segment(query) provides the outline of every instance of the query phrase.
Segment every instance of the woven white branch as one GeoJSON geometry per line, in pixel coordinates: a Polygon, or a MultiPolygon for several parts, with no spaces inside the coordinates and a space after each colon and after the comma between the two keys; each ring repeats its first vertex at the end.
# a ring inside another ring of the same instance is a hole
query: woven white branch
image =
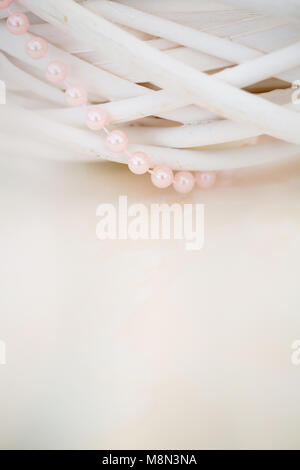
{"type": "MultiPolygon", "coordinates": [[[[294,80],[300,70],[300,31],[296,37],[292,22],[288,23],[286,18],[273,20],[280,13],[283,1],[276,3],[271,19],[257,10],[268,11],[268,2],[261,2],[263,8],[244,12],[225,2],[196,1],[192,0],[178,1],[119,0],[114,2],[103,0],[81,1],[77,3],[73,0],[21,0],[22,9],[31,11],[45,22],[35,21],[30,30],[52,41],[47,59],[32,61],[24,52],[26,38],[14,37],[8,34],[4,24],[0,24],[0,42],[1,46],[0,63],[1,76],[8,84],[9,106],[0,108],[3,147],[8,152],[13,152],[15,143],[9,141],[13,116],[16,111],[27,133],[21,136],[30,153],[38,155],[44,138],[48,146],[41,152],[47,157],[53,156],[54,147],[57,158],[92,160],[100,158],[126,163],[125,157],[108,153],[102,137],[85,129],[83,110],[65,108],[63,91],[45,82],[43,73],[48,60],[62,60],[68,64],[71,71],[71,82],[85,84],[92,102],[102,103],[110,113],[114,123],[122,123],[122,128],[128,132],[133,149],[148,150],[154,163],[168,163],[172,168],[201,169],[221,169],[251,166],[286,158],[300,153],[300,122],[299,107],[289,105],[290,93],[284,93],[286,100],[281,101],[282,93],[276,90],[277,82],[273,82],[274,93],[259,96],[240,89],[273,77],[288,81],[294,80]],[[209,33],[203,30],[203,17],[217,12],[219,20],[224,15],[227,31],[237,32],[236,26],[244,23],[251,24],[252,33],[239,42],[219,36],[217,30],[222,24],[215,22],[209,33]],[[269,38],[272,34],[271,24],[282,27],[281,33],[276,35],[277,49],[273,51],[268,44],[256,40],[263,30],[269,38]],[[233,142],[232,150],[201,149],[200,147],[233,142]],[[139,84],[140,80],[150,82],[163,89],[154,91],[139,84]],[[279,140],[261,143],[256,138],[265,133],[279,140]],[[169,120],[192,125],[174,128],[169,120]],[[204,73],[217,68],[224,68],[213,75],[204,73]],[[260,20],[260,32],[255,32],[254,23],[260,20]],[[158,116],[157,121],[145,120],[145,116],[158,116]],[[135,127],[127,127],[132,120],[135,127]],[[59,142],[65,145],[60,151],[59,142]]],[[[294,21],[298,18],[298,2],[290,1],[286,13],[294,12],[294,21]]]]}

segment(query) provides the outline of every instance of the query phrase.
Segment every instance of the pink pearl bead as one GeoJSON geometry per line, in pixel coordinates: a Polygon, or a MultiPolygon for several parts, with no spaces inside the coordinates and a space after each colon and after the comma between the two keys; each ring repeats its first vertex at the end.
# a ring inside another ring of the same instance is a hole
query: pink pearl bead
{"type": "Polygon", "coordinates": [[[204,189],[208,189],[215,185],[216,179],[216,173],[211,171],[204,172],[200,172],[198,171],[195,176],[197,185],[201,188],[204,189]]]}
{"type": "Polygon", "coordinates": [[[66,90],[66,98],[69,105],[74,107],[81,106],[85,105],[87,103],[88,99],[87,91],[86,90],[83,86],[79,85],[78,86],[74,86],[70,87],[66,90]]]}
{"type": "Polygon", "coordinates": [[[96,131],[102,129],[109,124],[110,120],[108,112],[103,108],[97,107],[93,107],[95,108],[90,108],[87,110],[86,119],[86,123],[88,127],[92,130],[96,131]]]}
{"type": "Polygon", "coordinates": [[[144,174],[149,170],[150,166],[150,160],[147,154],[143,152],[135,152],[129,157],[128,166],[131,172],[138,175],[144,174]]]}
{"type": "Polygon", "coordinates": [[[12,4],[14,0],[0,0],[0,10],[2,10],[6,9],[12,4]]]}
{"type": "Polygon", "coordinates": [[[28,18],[25,14],[17,12],[18,13],[13,13],[8,17],[7,22],[7,27],[9,31],[13,34],[17,35],[21,35],[26,34],[29,29],[30,25],[28,18]]]}
{"type": "Polygon", "coordinates": [[[128,145],[128,138],[126,134],[122,131],[118,130],[114,130],[107,136],[106,141],[108,149],[113,152],[117,152],[118,153],[123,152],[127,149],[128,145]]]}
{"type": "Polygon", "coordinates": [[[154,167],[151,177],[152,182],[156,187],[161,188],[166,188],[172,184],[173,180],[173,171],[168,167],[164,165],[160,166],[154,167]]]}
{"type": "Polygon", "coordinates": [[[177,192],[185,194],[190,192],[193,188],[195,183],[195,179],[193,174],[191,172],[185,171],[181,171],[176,173],[173,184],[174,188],[177,192]]]}
{"type": "Polygon", "coordinates": [[[62,62],[57,62],[50,62],[47,67],[46,72],[46,77],[50,82],[55,83],[59,83],[63,81],[67,78],[68,73],[67,66],[62,62]]]}
{"type": "Polygon", "coordinates": [[[28,40],[26,47],[26,51],[29,56],[34,59],[40,59],[46,56],[46,55],[48,51],[48,44],[46,40],[40,37],[35,37],[28,40]]]}

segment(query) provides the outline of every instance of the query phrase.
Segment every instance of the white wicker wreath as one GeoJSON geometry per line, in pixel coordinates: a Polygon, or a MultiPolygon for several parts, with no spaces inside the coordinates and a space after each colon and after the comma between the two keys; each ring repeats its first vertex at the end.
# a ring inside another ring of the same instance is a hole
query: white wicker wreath
{"type": "Polygon", "coordinates": [[[246,167],[300,155],[300,118],[299,89],[292,88],[300,78],[300,0],[114,0],[19,0],[19,10],[30,12],[31,32],[47,39],[50,44],[48,58],[33,62],[25,53],[25,38],[11,36],[4,25],[7,12],[1,11],[0,32],[0,77],[7,85],[7,104],[0,107],[1,150],[9,155],[24,148],[24,153],[34,156],[74,161],[110,160],[125,163],[125,158],[108,152],[103,137],[86,129],[82,109],[71,109],[66,106],[63,87],[49,84],[44,77],[45,65],[49,59],[65,61],[71,70],[70,81],[84,84],[88,91],[91,103],[102,103],[119,129],[127,130],[132,150],[143,150],[150,154],[153,163],[165,163],[174,169],[201,170],[222,170],[246,167]]]}

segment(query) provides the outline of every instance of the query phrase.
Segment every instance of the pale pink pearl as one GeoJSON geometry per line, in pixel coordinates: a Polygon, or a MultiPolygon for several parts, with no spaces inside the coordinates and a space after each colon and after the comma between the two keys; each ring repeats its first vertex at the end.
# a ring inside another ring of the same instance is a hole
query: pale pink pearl
{"type": "Polygon", "coordinates": [[[150,160],[147,154],[143,152],[135,152],[129,157],[128,164],[129,169],[135,174],[139,175],[144,174],[149,170],[150,166],[150,160]]]}
{"type": "Polygon", "coordinates": [[[107,136],[106,141],[108,149],[113,152],[117,152],[118,153],[123,152],[127,149],[128,145],[128,138],[126,134],[122,131],[118,130],[114,130],[107,136]]]}
{"type": "Polygon", "coordinates": [[[208,171],[202,172],[198,171],[195,176],[197,185],[201,188],[204,189],[208,189],[215,185],[216,179],[216,173],[212,171],[208,171]]]}
{"type": "Polygon", "coordinates": [[[153,169],[151,176],[152,183],[157,187],[160,188],[166,188],[172,184],[173,180],[173,173],[171,169],[167,166],[163,165],[162,166],[158,166],[153,169]]]}
{"type": "Polygon", "coordinates": [[[93,107],[95,108],[90,108],[87,110],[86,119],[86,123],[88,127],[92,130],[96,131],[102,129],[109,124],[110,120],[108,112],[103,108],[97,107],[93,107]]]}
{"type": "Polygon", "coordinates": [[[22,13],[16,12],[17,13],[13,13],[8,17],[7,22],[7,27],[9,31],[13,34],[17,35],[21,35],[26,34],[30,26],[29,20],[27,16],[26,15],[22,13]]]}
{"type": "Polygon", "coordinates": [[[65,80],[66,80],[68,73],[67,66],[62,62],[57,62],[50,62],[47,67],[46,72],[46,77],[50,82],[55,83],[59,83],[65,80]]]}
{"type": "Polygon", "coordinates": [[[88,99],[87,91],[86,90],[83,86],[79,85],[77,86],[73,86],[69,87],[66,91],[66,98],[69,105],[72,106],[76,107],[85,105],[87,103],[88,99]]]}
{"type": "Polygon", "coordinates": [[[195,183],[195,179],[193,174],[191,172],[185,171],[180,171],[175,174],[174,180],[173,184],[174,188],[177,192],[185,194],[190,192],[193,188],[195,183]]]}
{"type": "Polygon", "coordinates": [[[6,9],[12,4],[14,0],[0,0],[0,10],[2,10],[6,9]]]}
{"type": "Polygon", "coordinates": [[[48,51],[48,44],[46,40],[40,37],[34,37],[28,40],[26,47],[26,51],[29,56],[34,59],[40,59],[46,56],[46,55],[48,51]]]}

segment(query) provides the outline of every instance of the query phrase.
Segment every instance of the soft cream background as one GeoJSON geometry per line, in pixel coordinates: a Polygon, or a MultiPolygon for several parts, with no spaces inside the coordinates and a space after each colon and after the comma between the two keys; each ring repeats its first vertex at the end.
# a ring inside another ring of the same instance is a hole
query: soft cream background
{"type": "Polygon", "coordinates": [[[100,242],[95,236],[97,204],[104,202],[116,202],[119,194],[127,194],[130,202],[172,202],[181,200],[172,190],[161,192],[154,189],[146,178],[131,176],[123,166],[104,164],[65,164],[31,159],[25,154],[20,158],[0,156],[1,254],[0,281],[0,338],[7,343],[7,366],[0,366],[0,446],[7,449],[91,449],[120,449],[300,448],[300,367],[291,366],[291,342],[300,338],[299,251],[299,222],[300,164],[293,161],[285,167],[238,173],[232,183],[223,181],[221,187],[209,192],[196,191],[183,202],[201,202],[206,204],[206,244],[201,252],[186,253],[183,242],[166,241],[132,242],[128,241],[100,242]]]}

